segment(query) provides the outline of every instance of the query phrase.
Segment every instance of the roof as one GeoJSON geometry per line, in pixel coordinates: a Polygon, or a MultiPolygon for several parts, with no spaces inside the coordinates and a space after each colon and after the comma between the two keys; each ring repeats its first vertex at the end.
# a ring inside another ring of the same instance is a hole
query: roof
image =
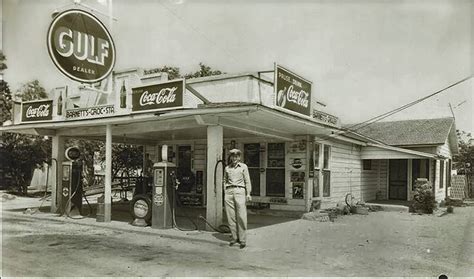
{"type": "Polygon", "coordinates": [[[357,130],[358,133],[393,146],[431,145],[441,145],[445,143],[449,136],[454,123],[454,118],[438,118],[436,119],[421,119],[384,122],[377,122],[357,130]]]}

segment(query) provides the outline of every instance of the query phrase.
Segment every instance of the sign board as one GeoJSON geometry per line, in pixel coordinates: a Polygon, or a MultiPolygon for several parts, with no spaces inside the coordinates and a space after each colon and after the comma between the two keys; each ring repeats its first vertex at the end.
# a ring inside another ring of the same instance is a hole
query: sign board
{"type": "Polygon", "coordinates": [[[179,108],[183,106],[183,97],[185,88],[184,79],[171,81],[157,84],[132,88],[132,112],[135,112],[151,110],[158,110],[162,109],[179,108]]]}
{"type": "Polygon", "coordinates": [[[313,118],[320,121],[325,123],[331,125],[337,126],[339,124],[339,120],[338,117],[322,112],[321,111],[313,110],[313,118]]]}
{"type": "Polygon", "coordinates": [[[104,106],[92,107],[88,108],[84,108],[70,109],[66,110],[66,120],[74,120],[81,119],[96,118],[113,115],[115,110],[113,105],[106,105],[104,106]]]}
{"type": "Polygon", "coordinates": [[[311,82],[301,77],[278,65],[275,65],[275,86],[274,84],[275,92],[276,106],[288,110],[308,116],[312,115],[311,114],[311,82]]]}
{"type": "Polygon", "coordinates": [[[103,80],[112,72],[116,58],[115,48],[114,43],[110,34],[103,23],[93,15],[85,11],[77,9],[71,9],[58,14],[53,20],[48,30],[47,37],[47,41],[48,51],[53,62],[58,69],[68,77],[76,81],[87,83],[94,83],[103,80]]]}
{"type": "Polygon", "coordinates": [[[43,101],[38,101],[26,102],[22,103],[22,122],[31,121],[43,121],[52,120],[52,116],[53,100],[41,100],[43,101]]]}

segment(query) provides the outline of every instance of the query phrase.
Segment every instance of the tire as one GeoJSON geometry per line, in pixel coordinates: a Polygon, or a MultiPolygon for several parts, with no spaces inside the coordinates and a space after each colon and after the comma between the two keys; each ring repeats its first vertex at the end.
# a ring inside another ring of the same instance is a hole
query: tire
{"type": "Polygon", "coordinates": [[[133,218],[136,219],[144,219],[147,224],[151,224],[152,212],[152,205],[150,197],[148,195],[140,194],[135,196],[134,196],[130,204],[130,212],[133,218]]]}

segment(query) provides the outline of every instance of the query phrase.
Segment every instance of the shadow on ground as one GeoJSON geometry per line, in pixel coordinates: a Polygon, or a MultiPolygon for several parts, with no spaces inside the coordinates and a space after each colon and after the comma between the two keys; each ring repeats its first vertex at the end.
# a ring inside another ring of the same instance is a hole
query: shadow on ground
{"type": "MultiPolygon", "coordinates": [[[[206,216],[206,208],[180,207],[176,207],[176,223],[179,228],[183,230],[206,230],[206,223],[199,216],[206,216]]],[[[252,214],[248,214],[248,229],[250,230],[292,221],[299,218],[295,217],[287,217],[262,215],[266,213],[262,210],[261,214],[258,210],[252,210],[252,214]]],[[[112,220],[129,224],[133,221],[133,219],[130,213],[130,201],[114,201],[112,205],[112,220]]],[[[39,210],[35,207],[29,207],[30,211],[27,207],[20,207],[5,209],[4,207],[4,211],[17,212],[22,212],[26,214],[31,214],[50,213],[50,206],[44,204],[39,210]]],[[[84,202],[82,209],[82,215],[86,218],[91,218],[96,219],[97,207],[97,203],[91,203],[90,205],[84,202]]],[[[38,206],[36,198],[31,198],[31,204],[38,206]]],[[[226,223],[226,217],[224,211],[223,213],[224,223],[226,223]]]]}

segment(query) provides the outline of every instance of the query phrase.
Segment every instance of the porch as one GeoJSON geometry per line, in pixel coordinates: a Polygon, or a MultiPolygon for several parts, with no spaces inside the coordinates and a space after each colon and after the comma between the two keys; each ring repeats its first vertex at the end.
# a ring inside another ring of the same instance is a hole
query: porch
{"type": "Polygon", "coordinates": [[[390,204],[392,205],[403,206],[409,205],[413,198],[415,190],[415,183],[418,178],[424,178],[431,182],[435,193],[439,190],[440,185],[439,181],[439,169],[442,159],[433,154],[383,145],[370,145],[366,147],[362,147],[361,158],[363,160],[362,175],[362,192],[367,194],[362,198],[367,202],[383,205],[390,204]],[[369,167],[374,165],[374,168],[369,167]]]}

